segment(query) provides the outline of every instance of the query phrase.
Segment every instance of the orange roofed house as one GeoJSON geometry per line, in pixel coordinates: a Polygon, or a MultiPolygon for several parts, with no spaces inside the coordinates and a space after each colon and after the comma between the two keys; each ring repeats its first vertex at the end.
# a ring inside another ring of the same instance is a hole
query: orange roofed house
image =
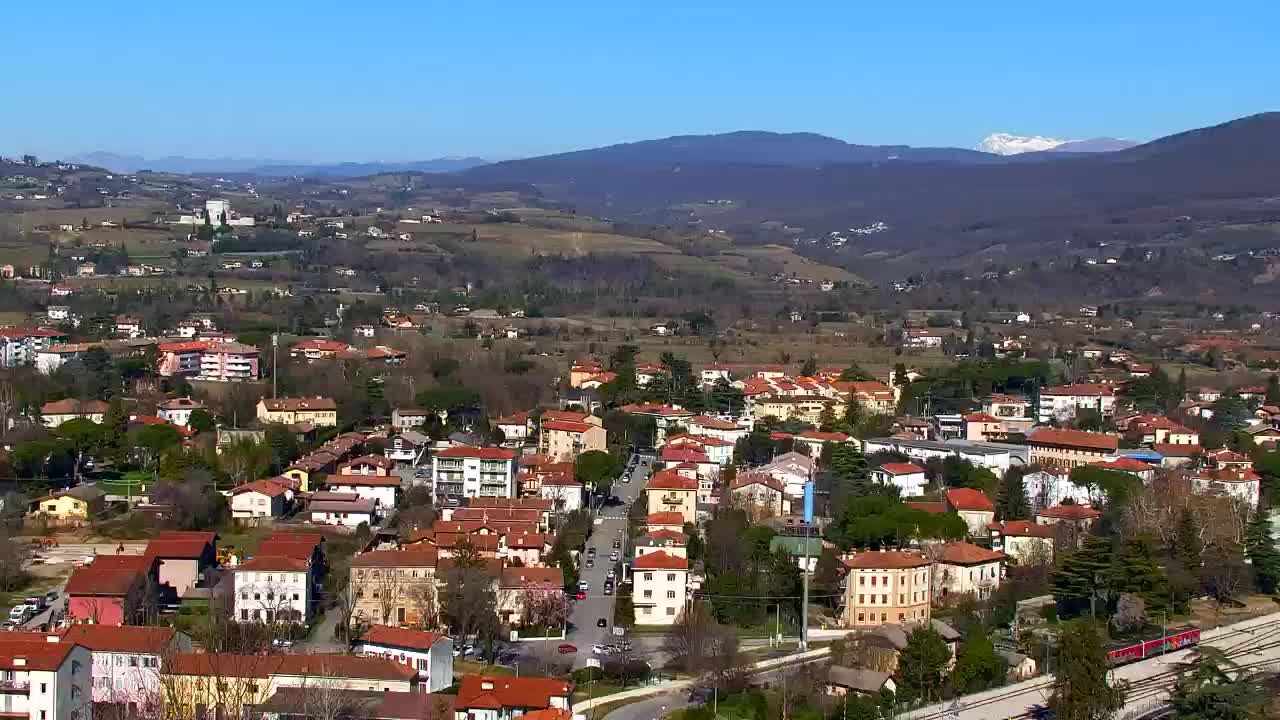
{"type": "Polygon", "coordinates": [[[660,550],[637,555],[632,564],[633,602],[635,609],[635,622],[639,625],[670,625],[675,623],[687,600],[688,588],[688,560],[684,555],[660,550]]]}
{"type": "Polygon", "coordinates": [[[1119,441],[1116,436],[1076,430],[1044,428],[1033,431],[1027,437],[1032,464],[1068,469],[1097,462],[1115,453],[1119,446],[1119,441]]]}
{"type": "Polygon", "coordinates": [[[857,553],[845,562],[848,568],[844,623],[846,627],[864,627],[892,623],[911,625],[927,623],[930,619],[931,585],[931,561],[920,552],[883,550],[857,553]]]}
{"type": "MultiPolygon", "coordinates": [[[[544,414],[540,424],[538,452],[555,461],[573,461],[579,454],[589,451],[607,451],[607,434],[598,417],[593,415],[582,415],[583,420],[575,420],[548,418],[544,414]]],[[[562,413],[578,417],[579,413],[562,413]]],[[[558,411],[547,411],[547,413],[561,413],[558,411]]]]}
{"type": "Polygon", "coordinates": [[[567,712],[572,710],[572,697],[574,686],[571,682],[552,678],[475,675],[464,675],[456,696],[455,709],[459,720],[512,720],[518,717],[532,718],[537,713],[550,710],[567,712]]]}
{"type": "Polygon", "coordinates": [[[79,567],[74,570],[65,587],[68,596],[67,614],[71,622],[114,626],[141,623],[153,585],[156,559],[137,555],[96,557],[90,566],[79,567]]]}

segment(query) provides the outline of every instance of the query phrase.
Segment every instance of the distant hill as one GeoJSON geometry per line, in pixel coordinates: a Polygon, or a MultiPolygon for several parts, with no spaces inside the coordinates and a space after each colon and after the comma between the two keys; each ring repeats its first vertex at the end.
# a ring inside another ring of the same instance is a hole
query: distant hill
{"type": "Polygon", "coordinates": [[[721,134],[677,136],[497,163],[470,171],[468,176],[487,179],[555,177],[583,167],[597,168],[613,167],[629,171],[687,166],[736,165],[758,165],[815,168],[831,164],[889,162],[942,162],[973,163],[997,160],[988,154],[968,149],[917,147],[902,145],[876,146],[851,144],[838,139],[812,133],[778,133],[762,131],[740,131],[721,134]]]}
{"type": "Polygon", "coordinates": [[[356,163],[352,162],[322,165],[277,163],[256,165],[241,172],[248,174],[271,176],[358,177],[398,172],[449,173],[458,172],[487,164],[485,159],[477,157],[447,157],[429,160],[398,163],[356,163]]]}
{"type": "Polygon", "coordinates": [[[1089,139],[1076,141],[1067,141],[1052,148],[1047,152],[1070,153],[1114,152],[1134,147],[1141,144],[1135,141],[1106,137],[1098,137],[1089,139]]]}
{"type": "Polygon", "coordinates": [[[698,219],[697,204],[715,200],[716,213],[704,216],[717,227],[739,227],[773,220],[813,234],[883,222],[895,229],[860,242],[864,246],[924,248],[933,253],[1010,242],[1060,242],[1054,233],[1081,224],[1120,228],[1115,219],[1142,208],[1161,218],[1185,214],[1188,203],[1255,197],[1264,198],[1280,194],[1280,113],[1268,113],[1172,136],[1127,149],[1092,153],[1031,153],[1002,158],[972,151],[922,149],[927,161],[886,161],[889,150],[852,146],[821,136],[753,133],[669,139],[489,165],[458,174],[459,180],[536,184],[539,194],[592,213],[638,221],[680,222],[698,219]],[[845,157],[849,163],[815,162],[829,157],[845,157]]]}
{"type": "Polygon", "coordinates": [[[476,157],[451,157],[399,163],[352,163],[320,164],[292,163],[260,158],[193,158],[178,156],[147,158],[143,156],[96,151],[73,156],[69,161],[105,168],[118,173],[132,173],[141,170],[182,174],[248,174],[268,176],[308,175],[318,177],[350,177],[371,175],[387,172],[401,172],[452,173],[485,164],[486,160],[476,157]]]}

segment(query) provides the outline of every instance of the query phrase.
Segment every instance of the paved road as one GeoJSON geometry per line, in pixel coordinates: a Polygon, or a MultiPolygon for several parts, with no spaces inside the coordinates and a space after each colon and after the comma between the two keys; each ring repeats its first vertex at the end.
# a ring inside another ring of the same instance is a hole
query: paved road
{"type": "Polygon", "coordinates": [[[601,717],[594,715],[590,708],[586,713],[587,720],[659,720],[673,711],[690,706],[687,689],[673,692],[667,693],[626,705],[618,708],[601,717]]]}
{"type": "Polygon", "coordinates": [[[631,503],[642,496],[644,485],[652,471],[653,456],[642,456],[632,473],[628,473],[629,481],[615,484],[612,493],[622,500],[622,504],[597,509],[593,535],[587,540],[587,548],[596,548],[596,558],[593,569],[586,569],[586,549],[582,558],[580,577],[588,582],[588,598],[576,602],[570,620],[571,628],[565,641],[576,646],[579,650],[574,659],[574,667],[583,667],[591,656],[592,645],[611,641],[615,595],[604,595],[604,585],[608,571],[612,566],[621,576],[621,563],[615,564],[608,560],[615,540],[621,541],[620,558],[627,557],[626,519],[631,503]],[[601,628],[597,626],[599,618],[605,618],[607,627],[601,628]]]}

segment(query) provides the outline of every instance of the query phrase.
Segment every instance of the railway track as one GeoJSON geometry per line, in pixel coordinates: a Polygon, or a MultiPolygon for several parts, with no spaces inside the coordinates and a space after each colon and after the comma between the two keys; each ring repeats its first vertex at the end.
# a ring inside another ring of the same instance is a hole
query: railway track
{"type": "MultiPolygon", "coordinates": [[[[1228,659],[1239,657],[1280,647],[1280,617],[1248,628],[1227,631],[1199,644],[1219,648],[1228,659]],[[1235,638],[1226,648],[1219,647],[1220,641],[1236,636],[1248,636],[1235,638]]],[[[1049,676],[1029,685],[1023,684],[1007,692],[986,696],[969,702],[959,699],[965,711],[997,704],[1023,696],[1033,696],[1034,702],[1029,702],[1028,707],[1041,704],[1047,698],[1055,680],[1049,676]]],[[[1181,669],[1191,663],[1176,661],[1179,667],[1129,682],[1126,704],[1154,697],[1170,689],[1181,669]]],[[[945,709],[923,714],[907,714],[907,720],[949,720],[953,717],[949,709],[945,709]]],[[[1241,669],[1253,669],[1268,665],[1280,664],[1280,659],[1236,664],[1241,669]]],[[[1020,714],[1007,716],[1004,720],[1024,720],[1038,716],[1038,711],[1029,710],[1020,714]]],[[[1180,649],[1174,652],[1195,651],[1193,647],[1180,649]]]]}

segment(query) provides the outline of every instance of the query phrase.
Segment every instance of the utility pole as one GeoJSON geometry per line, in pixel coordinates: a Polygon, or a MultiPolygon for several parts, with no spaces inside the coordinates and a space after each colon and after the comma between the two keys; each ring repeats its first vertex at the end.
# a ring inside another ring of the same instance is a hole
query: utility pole
{"type": "Polygon", "coordinates": [[[273,365],[272,372],[272,395],[273,399],[278,399],[277,388],[277,371],[278,345],[279,335],[278,332],[272,334],[273,365]]]}
{"type": "Polygon", "coordinates": [[[811,463],[809,471],[809,478],[804,487],[804,540],[802,550],[803,565],[802,572],[802,602],[800,610],[801,630],[799,648],[801,652],[808,651],[808,613],[810,576],[809,547],[808,541],[813,521],[814,487],[811,463]]]}

